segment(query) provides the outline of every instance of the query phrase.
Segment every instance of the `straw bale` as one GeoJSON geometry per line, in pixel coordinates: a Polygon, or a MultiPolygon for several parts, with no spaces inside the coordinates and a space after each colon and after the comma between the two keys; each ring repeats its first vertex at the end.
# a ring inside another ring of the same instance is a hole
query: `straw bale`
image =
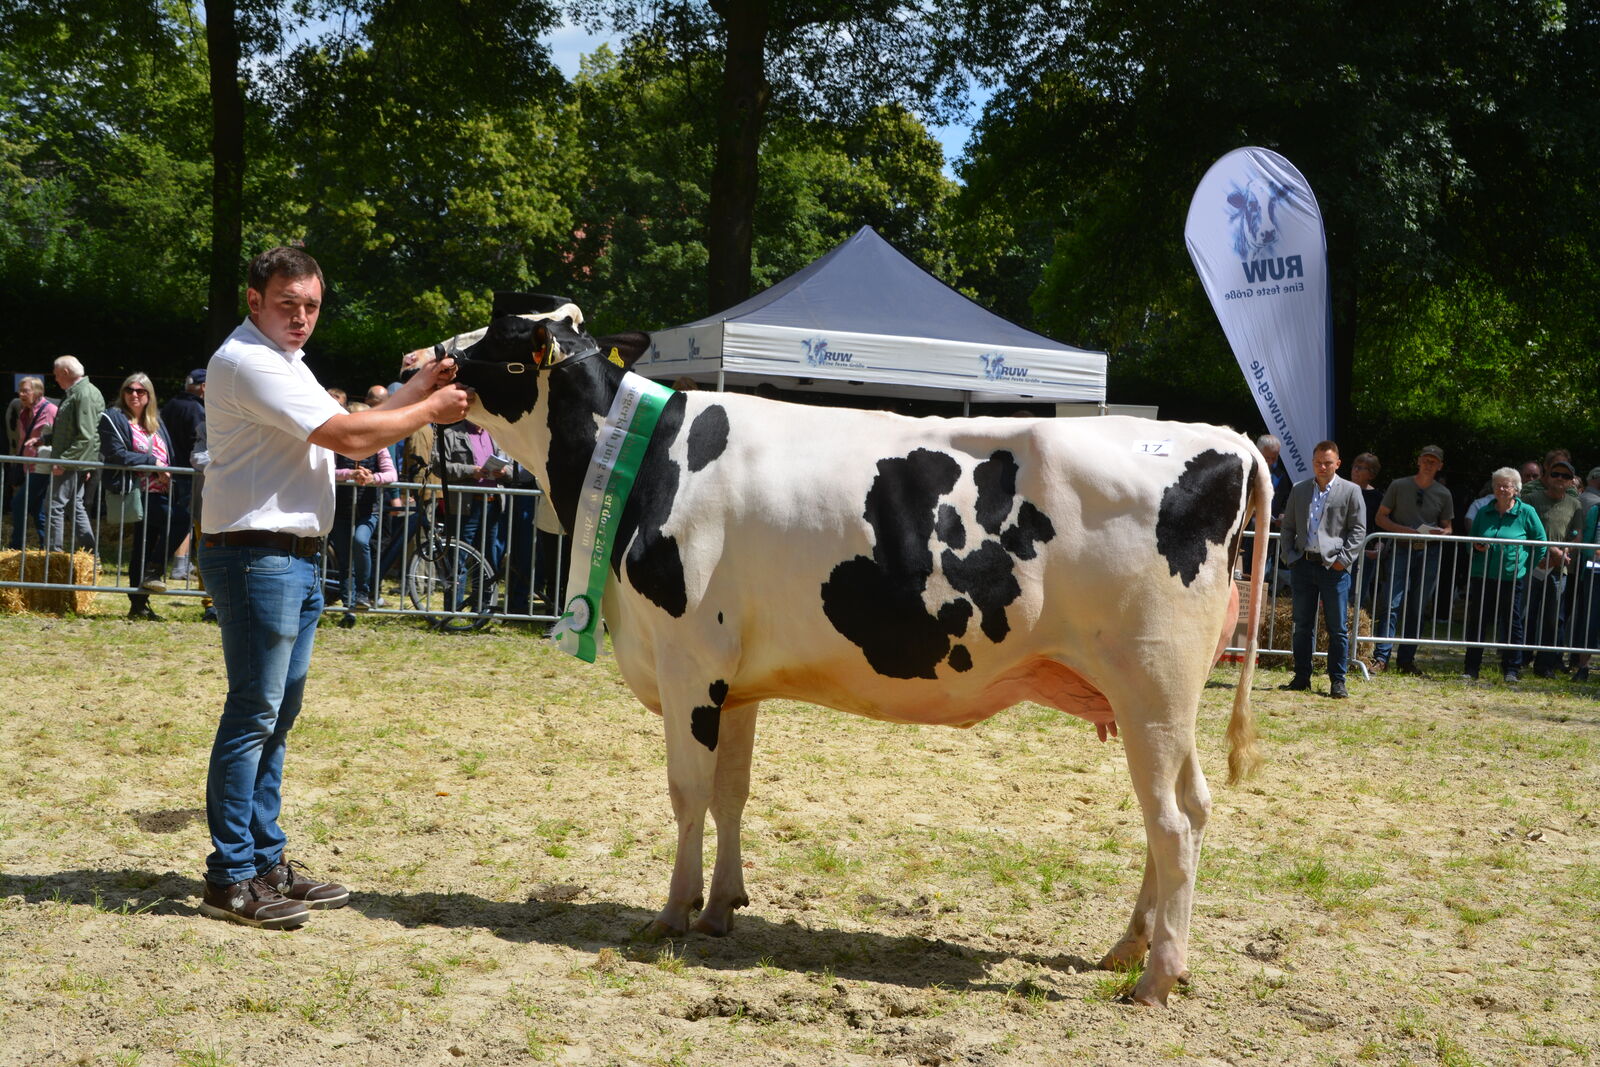
{"type": "MultiPolygon", "coordinates": [[[[0,551],[0,582],[30,581],[94,586],[96,562],[91,552],[80,549],[74,553],[12,550],[0,551]]],[[[0,613],[13,614],[28,612],[57,615],[90,613],[97,593],[90,590],[59,590],[0,586],[0,613]]]]}

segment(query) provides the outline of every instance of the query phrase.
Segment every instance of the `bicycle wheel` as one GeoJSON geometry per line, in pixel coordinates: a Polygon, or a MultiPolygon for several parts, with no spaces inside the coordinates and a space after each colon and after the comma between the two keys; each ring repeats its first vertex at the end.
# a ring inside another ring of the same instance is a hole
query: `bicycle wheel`
{"type": "Polygon", "coordinates": [[[485,557],[471,546],[451,539],[440,539],[427,554],[419,552],[408,561],[405,578],[405,593],[415,609],[431,613],[430,622],[439,629],[455,632],[478,630],[490,620],[498,594],[496,578],[485,557]]]}

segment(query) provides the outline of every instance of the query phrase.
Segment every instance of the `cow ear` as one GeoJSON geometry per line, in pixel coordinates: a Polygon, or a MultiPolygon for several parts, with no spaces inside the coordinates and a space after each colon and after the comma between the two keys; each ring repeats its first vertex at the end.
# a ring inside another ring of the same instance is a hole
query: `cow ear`
{"type": "Polygon", "coordinates": [[[641,331],[626,331],[620,333],[608,335],[595,339],[602,353],[608,360],[628,370],[648,351],[651,342],[649,334],[641,331]]]}
{"type": "Polygon", "coordinates": [[[1228,195],[1227,202],[1230,206],[1236,209],[1242,209],[1246,203],[1246,198],[1241,192],[1233,192],[1228,195]]]}

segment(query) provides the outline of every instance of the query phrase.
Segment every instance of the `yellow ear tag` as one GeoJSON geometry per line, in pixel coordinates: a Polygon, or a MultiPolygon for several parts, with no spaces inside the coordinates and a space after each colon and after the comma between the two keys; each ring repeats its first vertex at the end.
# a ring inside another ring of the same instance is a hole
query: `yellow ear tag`
{"type": "Polygon", "coordinates": [[[624,367],[624,362],[620,355],[618,348],[614,347],[609,352],[608,361],[619,367],[624,367]]]}

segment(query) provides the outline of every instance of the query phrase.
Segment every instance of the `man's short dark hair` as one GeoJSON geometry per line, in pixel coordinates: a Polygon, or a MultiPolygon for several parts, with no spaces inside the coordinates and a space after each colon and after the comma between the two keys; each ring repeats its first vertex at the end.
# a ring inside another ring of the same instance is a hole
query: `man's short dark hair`
{"type": "Polygon", "coordinates": [[[258,292],[265,292],[268,283],[275,276],[281,275],[291,279],[312,276],[316,277],[320,284],[325,284],[320,267],[315,259],[303,249],[284,246],[280,246],[261,253],[249,265],[247,286],[258,292]]]}
{"type": "Polygon", "coordinates": [[[1340,454],[1340,449],[1336,442],[1329,440],[1323,440],[1314,446],[1312,450],[1313,455],[1326,451],[1331,451],[1336,454],[1340,454]]]}

